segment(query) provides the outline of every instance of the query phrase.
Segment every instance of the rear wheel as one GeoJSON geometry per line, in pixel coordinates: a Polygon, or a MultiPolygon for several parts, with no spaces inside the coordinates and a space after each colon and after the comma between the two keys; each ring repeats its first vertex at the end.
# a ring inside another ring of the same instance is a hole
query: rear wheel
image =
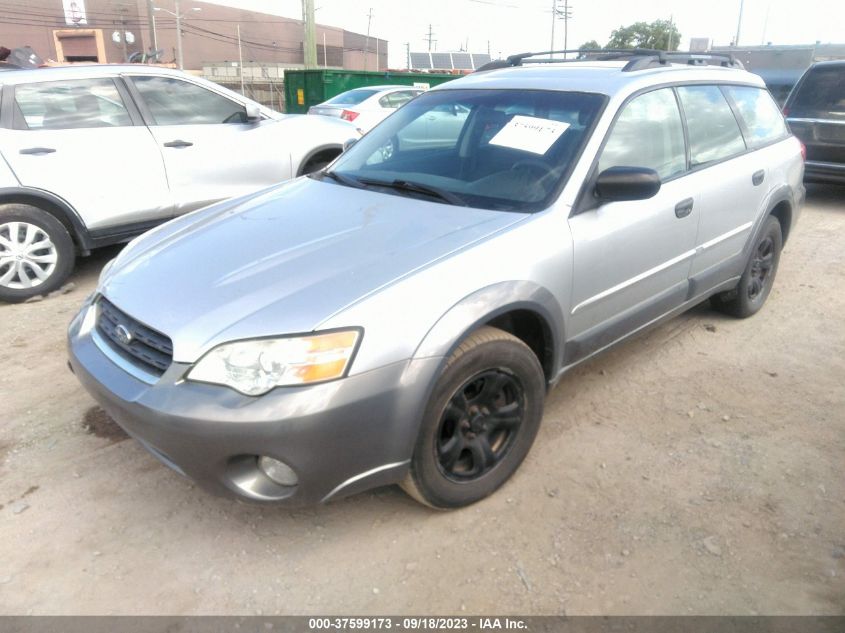
{"type": "Polygon", "coordinates": [[[499,329],[484,327],[473,333],[451,356],[436,385],[426,410],[408,475],[401,485],[406,492],[419,501],[432,507],[446,509],[468,505],[491,494],[513,474],[524,459],[534,440],[542,417],[545,388],[544,374],[536,356],[521,340],[499,329]]]}
{"type": "Polygon", "coordinates": [[[73,268],[75,257],[73,243],[68,232],[61,222],[52,215],[36,207],[22,204],[0,205],[0,300],[8,302],[20,302],[37,295],[46,294],[56,289],[66,280],[73,268]]]}
{"type": "Polygon", "coordinates": [[[753,315],[761,309],[771,291],[777,271],[782,245],[782,234],[779,221],[774,216],[769,216],[753,248],[745,270],[736,288],[733,290],[715,295],[710,302],[715,308],[727,314],[740,318],[745,318],[753,315]]]}

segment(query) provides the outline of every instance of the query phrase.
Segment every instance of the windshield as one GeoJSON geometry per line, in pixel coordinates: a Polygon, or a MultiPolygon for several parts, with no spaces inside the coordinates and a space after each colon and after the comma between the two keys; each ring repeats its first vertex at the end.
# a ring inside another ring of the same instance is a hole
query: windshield
{"type": "Polygon", "coordinates": [[[428,196],[450,203],[482,208],[529,212],[545,208],[559,190],[593,123],[603,107],[605,98],[599,94],[553,91],[497,90],[448,90],[427,92],[414,99],[372,130],[338,159],[329,175],[341,185],[375,188],[398,195],[428,196]]]}
{"type": "Polygon", "coordinates": [[[357,105],[377,93],[379,90],[355,89],[340,94],[324,102],[327,104],[357,105]]]}

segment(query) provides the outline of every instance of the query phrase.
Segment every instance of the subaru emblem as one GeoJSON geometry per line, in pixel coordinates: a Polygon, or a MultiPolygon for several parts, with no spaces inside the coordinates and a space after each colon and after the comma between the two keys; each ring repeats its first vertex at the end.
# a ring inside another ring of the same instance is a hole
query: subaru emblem
{"type": "Polygon", "coordinates": [[[128,345],[132,342],[134,337],[131,332],[127,327],[122,324],[118,324],[115,329],[115,335],[118,341],[124,345],[128,345]]]}

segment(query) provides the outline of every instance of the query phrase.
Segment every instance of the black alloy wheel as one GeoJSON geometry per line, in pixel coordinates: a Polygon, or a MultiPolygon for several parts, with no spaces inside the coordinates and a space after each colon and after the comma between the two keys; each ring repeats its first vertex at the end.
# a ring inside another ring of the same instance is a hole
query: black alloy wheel
{"type": "Polygon", "coordinates": [[[448,403],[441,419],[436,446],[437,460],[445,476],[455,481],[464,482],[482,477],[499,463],[511,448],[518,433],[524,414],[525,395],[523,387],[515,376],[499,369],[485,371],[471,378],[458,388],[448,403]]]}

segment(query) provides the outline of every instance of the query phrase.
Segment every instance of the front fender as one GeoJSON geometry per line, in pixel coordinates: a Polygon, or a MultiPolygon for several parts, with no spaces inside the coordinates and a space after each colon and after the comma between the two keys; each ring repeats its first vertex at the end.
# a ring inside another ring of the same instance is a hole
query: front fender
{"type": "Polygon", "coordinates": [[[443,357],[445,361],[467,336],[479,327],[497,317],[516,310],[523,310],[535,313],[544,324],[547,340],[551,342],[553,363],[551,375],[555,375],[562,362],[561,353],[565,323],[562,310],[558,302],[550,291],[530,281],[513,280],[494,284],[481,289],[469,295],[454,305],[432,326],[414,352],[413,358],[443,357]]]}

